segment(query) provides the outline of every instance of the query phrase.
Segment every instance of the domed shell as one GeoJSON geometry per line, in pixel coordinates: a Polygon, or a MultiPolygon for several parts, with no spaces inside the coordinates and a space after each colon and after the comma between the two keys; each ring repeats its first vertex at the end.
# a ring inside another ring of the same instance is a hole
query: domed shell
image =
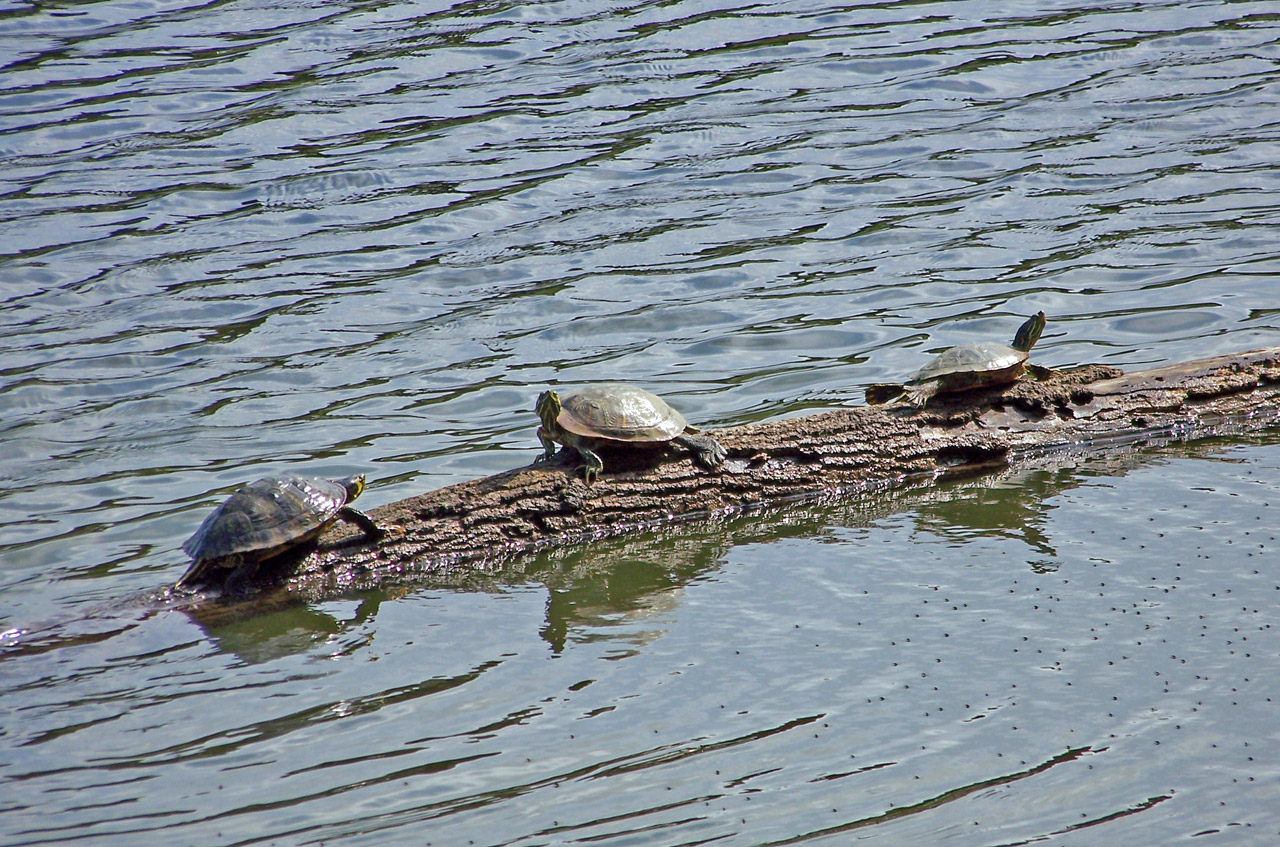
{"type": "Polygon", "coordinates": [[[687,423],[683,416],[658,396],[637,387],[624,384],[611,383],[589,386],[565,398],[557,422],[564,429],[581,436],[633,443],[655,443],[668,441],[686,431],[687,423]]]}
{"type": "Polygon", "coordinates": [[[194,560],[218,559],[236,554],[256,554],[263,558],[305,540],[322,529],[350,499],[347,489],[338,482],[316,478],[287,476],[261,479],[246,485],[237,491],[208,516],[182,549],[194,560]]]}
{"type": "Polygon", "coordinates": [[[919,382],[946,377],[954,374],[979,375],[988,372],[1002,372],[1025,362],[1030,354],[1004,344],[983,342],[958,346],[944,351],[913,375],[910,382],[919,382]]]}

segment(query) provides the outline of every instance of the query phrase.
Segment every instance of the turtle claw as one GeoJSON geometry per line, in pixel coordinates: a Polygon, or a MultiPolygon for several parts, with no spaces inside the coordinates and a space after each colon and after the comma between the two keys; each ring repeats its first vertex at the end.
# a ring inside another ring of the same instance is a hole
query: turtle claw
{"type": "Polygon", "coordinates": [[[715,471],[722,467],[727,460],[728,456],[727,451],[713,437],[689,434],[687,430],[684,435],[677,437],[674,441],[690,450],[696,463],[709,470],[715,471]]]}

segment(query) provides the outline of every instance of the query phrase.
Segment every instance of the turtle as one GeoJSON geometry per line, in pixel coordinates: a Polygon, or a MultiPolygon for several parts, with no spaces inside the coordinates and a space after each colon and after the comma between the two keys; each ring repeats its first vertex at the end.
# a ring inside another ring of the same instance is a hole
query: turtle
{"type": "Polygon", "coordinates": [[[887,384],[869,386],[866,393],[869,403],[883,403],[905,393],[908,402],[917,406],[924,406],[934,394],[954,392],[1006,384],[1015,381],[1025,370],[1030,351],[1040,337],[1046,323],[1046,315],[1041,311],[1027,320],[1018,330],[1011,345],[988,342],[981,342],[953,347],[942,352],[913,375],[905,385],[887,384]]]}
{"type": "Polygon", "coordinates": [[[658,396],[636,386],[618,383],[605,383],[585,387],[561,399],[554,390],[543,391],[537,400],[536,411],[542,422],[537,433],[545,451],[537,461],[546,461],[555,454],[557,442],[577,451],[584,461],[582,468],[586,483],[590,486],[603,468],[603,462],[595,450],[600,446],[627,447],[658,447],[673,443],[692,451],[695,461],[710,470],[717,470],[728,458],[724,448],[711,437],[697,434],[699,430],[688,425],[684,417],[658,396]]]}
{"type": "Polygon", "coordinates": [[[337,480],[286,475],[260,479],[242,486],[208,516],[181,549],[195,561],[173,587],[182,588],[214,581],[217,573],[239,580],[253,573],[261,563],[315,539],[337,520],[344,520],[356,525],[373,541],[385,534],[368,516],[349,505],[362,493],[366,483],[363,475],[337,480]]]}

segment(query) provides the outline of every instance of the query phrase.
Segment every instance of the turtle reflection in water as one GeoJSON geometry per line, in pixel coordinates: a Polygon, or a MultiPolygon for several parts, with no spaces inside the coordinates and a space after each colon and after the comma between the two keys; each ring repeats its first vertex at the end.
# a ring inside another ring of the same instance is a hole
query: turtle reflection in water
{"type": "Polygon", "coordinates": [[[261,563],[315,539],[337,520],[347,521],[361,528],[372,541],[383,536],[383,532],[368,516],[349,505],[364,489],[364,475],[340,480],[287,476],[260,479],[239,489],[206,518],[194,535],[183,546],[183,550],[195,561],[175,585],[177,589],[215,582],[241,581],[253,574],[261,563]]]}
{"type": "Polygon", "coordinates": [[[711,470],[717,470],[728,458],[724,448],[712,438],[696,434],[698,430],[688,425],[683,416],[658,396],[634,386],[623,384],[602,384],[584,388],[561,399],[553,389],[543,392],[538,398],[536,411],[542,422],[537,434],[546,452],[537,461],[546,461],[555,454],[557,442],[577,451],[583,460],[582,470],[587,484],[591,484],[603,469],[603,461],[595,450],[602,446],[630,448],[659,447],[672,443],[690,450],[699,464],[711,470]]]}
{"type": "Polygon", "coordinates": [[[911,377],[906,384],[879,384],[868,387],[866,394],[868,403],[884,403],[905,393],[908,403],[923,407],[934,394],[963,391],[1012,383],[1026,370],[1029,352],[1041,336],[1046,323],[1045,312],[1038,312],[1019,328],[1011,345],[988,342],[973,343],[950,348],[937,356],[911,377]]]}

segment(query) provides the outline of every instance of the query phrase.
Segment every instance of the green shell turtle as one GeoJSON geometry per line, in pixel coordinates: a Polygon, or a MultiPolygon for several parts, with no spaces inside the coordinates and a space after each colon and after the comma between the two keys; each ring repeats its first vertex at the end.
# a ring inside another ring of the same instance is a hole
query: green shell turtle
{"type": "Polygon", "coordinates": [[[195,561],[174,586],[180,588],[251,575],[261,563],[315,539],[338,519],[358,525],[372,540],[381,537],[384,533],[368,516],[349,505],[365,489],[364,475],[340,480],[287,476],[265,478],[247,484],[235,492],[206,518],[197,531],[183,544],[183,550],[195,561]]]}
{"type": "Polygon", "coordinates": [[[625,384],[608,383],[586,387],[561,399],[554,390],[544,391],[538,398],[536,411],[542,422],[537,434],[546,452],[537,461],[546,461],[555,454],[557,443],[577,451],[584,461],[582,468],[587,484],[591,484],[603,469],[603,462],[595,450],[602,446],[645,448],[676,444],[690,450],[699,464],[714,471],[725,463],[727,455],[723,447],[711,437],[699,435],[697,429],[689,426],[683,416],[658,396],[637,387],[625,384]]]}
{"type": "Polygon", "coordinates": [[[962,391],[1005,384],[1015,381],[1026,369],[1029,352],[1041,336],[1046,323],[1045,312],[1038,312],[1019,328],[1011,345],[988,342],[973,343],[950,348],[937,356],[912,376],[904,385],[884,384],[870,386],[866,391],[869,403],[884,403],[905,393],[908,403],[923,407],[934,394],[962,391]]]}

